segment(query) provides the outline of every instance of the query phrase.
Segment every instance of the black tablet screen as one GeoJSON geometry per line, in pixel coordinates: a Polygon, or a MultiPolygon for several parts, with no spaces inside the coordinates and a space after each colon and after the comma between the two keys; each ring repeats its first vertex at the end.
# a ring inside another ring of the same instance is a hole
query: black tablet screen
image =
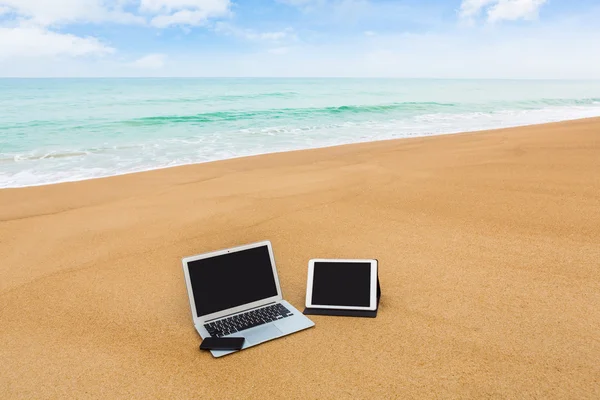
{"type": "Polygon", "coordinates": [[[349,306],[366,307],[370,307],[371,268],[371,264],[365,262],[361,263],[345,262],[315,262],[314,266],[313,277],[312,304],[317,305],[349,306]]]}

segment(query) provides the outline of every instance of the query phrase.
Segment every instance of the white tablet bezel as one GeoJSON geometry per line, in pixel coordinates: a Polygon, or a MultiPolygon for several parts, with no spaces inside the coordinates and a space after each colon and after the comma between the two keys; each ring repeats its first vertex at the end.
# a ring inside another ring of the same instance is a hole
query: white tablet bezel
{"type": "Polygon", "coordinates": [[[377,270],[378,266],[377,260],[373,259],[311,259],[309,262],[308,267],[307,288],[305,304],[307,308],[332,309],[359,310],[365,310],[374,311],[377,307],[377,285],[378,275],[377,270]],[[318,305],[312,304],[312,294],[315,263],[369,263],[371,268],[370,291],[370,304],[368,307],[354,306],[322,305],[318,305]]]}

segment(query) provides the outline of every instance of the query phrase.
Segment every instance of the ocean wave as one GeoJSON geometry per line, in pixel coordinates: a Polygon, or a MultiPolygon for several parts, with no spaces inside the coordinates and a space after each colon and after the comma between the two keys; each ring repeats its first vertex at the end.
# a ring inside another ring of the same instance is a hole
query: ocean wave
{"type": "Polygon", "coordinates": [[[402,113],[413,114],[425,113],[430,114],[455,110],[459,112],[473,109],[483,113],[491,113],[509,110],[531,110],[559,106],[579,106],[594,105],[600,103],[600,98],[572,99],[549,99],[509,102],[492,102],[481,104],[431,102],[404,102],[370,105],[348,105],[320,107],[275,108],[246,111],[238,111],[234,110],[203,113],[191,115],[174,115],[143,117],[119,122],[125,125],[134,126],[149,126],[171,124],[190,124],[253,120],[279,120],[289,118],[300,120],[326,116],[338,117],[342,115],[354,116],[372,114],[402,113]]]}
{"type": "Polygon", "coordinates": [[[377,105],[351,105],[333,106],[317,108],[281,108],[247,111],[221,111],[217,112],[201,113],[193,115],[177,115],[144,117],[121,122],[127,125],[157,125],[183,123],[202,123],[235,121],[251,119],[277,119],[290,118],[303,119],[332,115],[338,116],[340,114],[377,114],[386,113],[392,111],[402,111],[429,110],[454,107],[455,103],[419,102],[404,102],[400,103],[396,103],[377,105]]]}

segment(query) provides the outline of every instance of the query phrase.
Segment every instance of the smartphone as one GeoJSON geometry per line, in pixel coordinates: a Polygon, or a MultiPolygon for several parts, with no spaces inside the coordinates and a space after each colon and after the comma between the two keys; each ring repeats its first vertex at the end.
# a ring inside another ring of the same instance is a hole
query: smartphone
{"type": "Polygon", "coordinates": [[[202,342],[200,346],[200,350],[238,350],[242,349],[245,341],[245,337],[228,337],[222,338],[210,337],[206,337],[202,342]]]}

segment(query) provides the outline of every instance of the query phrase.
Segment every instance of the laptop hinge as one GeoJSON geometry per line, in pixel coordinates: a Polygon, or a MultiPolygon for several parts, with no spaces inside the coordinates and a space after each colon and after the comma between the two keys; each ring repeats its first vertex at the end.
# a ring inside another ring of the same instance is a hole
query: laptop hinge
{"type": "Polygon", "coordinates": [[[216,320],[228,317],[232,315],[243,313],[247,312],[254,309],[261,308],[268,305],[278,303],[275,301],[269,303],[251,308],[241,311],[234,313],[229,314],[216,318],[204,321],[204,323],[207,323],[216,320]]]}

